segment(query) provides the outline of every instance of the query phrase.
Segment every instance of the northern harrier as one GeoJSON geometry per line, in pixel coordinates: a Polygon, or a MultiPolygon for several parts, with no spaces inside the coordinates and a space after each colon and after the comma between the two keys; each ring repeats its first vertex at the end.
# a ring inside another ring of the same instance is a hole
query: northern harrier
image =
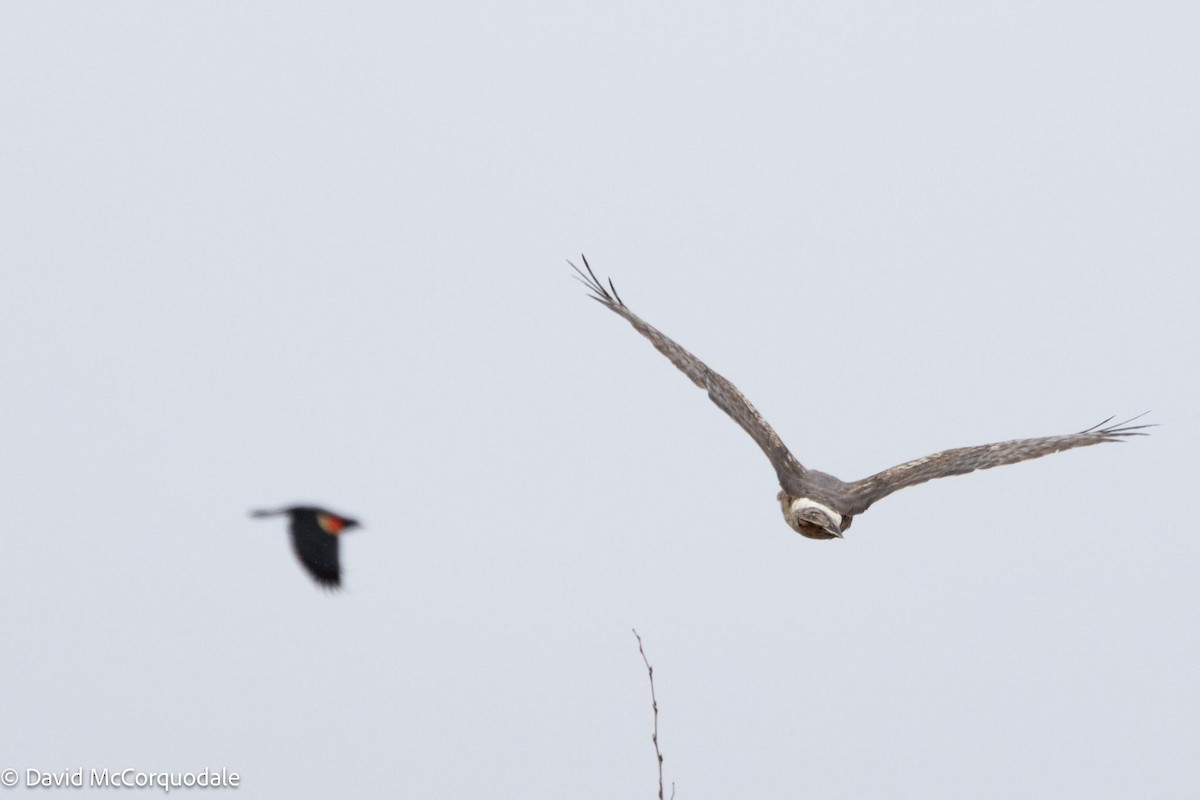
{"type": "Polygon", "coordinates": [[[286,515],[290,518],[290,533],[293,551],[305,569],[320,586],[327,588],[339,588],[341,579],[341,572],[339,558],[339,537],[345,530],[360,526],[358,522],[318,507],[304,506],[294,506],[275,510],[261,510],[250,513],[254,517],[264,517],[286,515]]]}
{"type": "Polygon", "coordinates": [[[743,428],[766,454],[777,474],[781,489],[777,496],[787,524],[798,533],[813,539],[841,538],[855,517],[892,492],[938,478],[1025,461],[1065,450],[1147,434],[1141,431],[1151,425],[1128,425],[1137,418],[1110,425],[1112,418],[1079,433],[1017,440],[948,450],[909,461],[858,481],[846,483],[826,473],[807,468],[798,461],[767,422],[735,386],[682,347],[630,311],[618,295],[610,279],[606,287],[596,277],[584,257],[585,272],[569,262],[594,299],[627,320],[696,385],[705,390],[713,402],[743,428]]]}

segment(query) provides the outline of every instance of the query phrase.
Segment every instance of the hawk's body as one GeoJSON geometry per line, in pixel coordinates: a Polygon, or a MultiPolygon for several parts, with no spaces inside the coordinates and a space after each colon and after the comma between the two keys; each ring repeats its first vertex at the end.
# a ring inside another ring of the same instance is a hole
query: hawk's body
{"type": "Polygon", "coordinates": [[[867,510],[873,503],[898,490],[944,476],[957,475],[1036,458],[1065,450],[1141,435],[1147,425],[1109,424],[1111,419],[1079,433],[1026,439],[953,449],[909,461],[855,482],[844,482],[831,475],[802,466],[763,417],[732,383],[717,373],[685,349],[631,312],[619,298],[610,280],[607,287],[597,279],[584,258],[586,273],[571,264],[597,301],[627,320],[696,385],[705,390],[713,401],[754,439],[774,466],[781,488],[778,497],[786,521],[793,529],[807,537],[821,539],[838,538],[851,524],[854,516],[867,510]]]}

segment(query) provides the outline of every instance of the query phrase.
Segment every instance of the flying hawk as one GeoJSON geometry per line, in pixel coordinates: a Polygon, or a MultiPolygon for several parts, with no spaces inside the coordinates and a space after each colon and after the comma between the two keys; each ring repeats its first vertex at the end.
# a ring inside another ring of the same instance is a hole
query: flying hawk
{"type": "Polygon", "coordinates": [[[334,589],[340,587],[341,573],[339,558],[339,536],[345,531],[360,525],[357,521],[317,507],[309,506],[293,506],[274,510],[260,510],[251,512],[251,517],[265,517],[287,515],[290,519],[290,533],[293,550],[301,564],[316,582],[323,587],[334,589]]]}
{"type": "Polygon", "coordinates": [[[832,475],[802,466],[763,417],[731,382],[711,369],[698,358],[630,311],[620,298],[610,278],[606,286],[598,280],[584,257],[585,272],[568,262],[596,300],[628,321],[695,384],[706,391],[712,401],[748,433],[766,454],[776,472],[782,490],[777,495],[786,522],[794,531],[813,539],[840,538],[856,516],[895,491],[938,478],[1025,461],[1069,449],[1140,436],[1149,425],[1129,425],[1137,418],[1110,425],[1112,417],[1097,425],[1075,434],[1024,439],[948,450],[900,464],[861,480],[845,483],[832,475]]]}

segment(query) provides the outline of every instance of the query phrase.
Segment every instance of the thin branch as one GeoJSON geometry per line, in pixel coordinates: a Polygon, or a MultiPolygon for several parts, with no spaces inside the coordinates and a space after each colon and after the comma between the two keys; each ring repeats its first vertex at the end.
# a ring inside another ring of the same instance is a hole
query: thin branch
{"type": "MultiPolygon", "coordinates": [[[[656,755],[658,768],[658,800],[664,800],[663,765],[663,757],[659,747],[658,738],[658,709],[653,678],[653,668],[650,664],[645,653],[640,635],[633,628],[633,633],[637,639],[639,647],[639,652],[648,671],[652,699],[653,719],[653,730],[652,739],[656,755]]],[[[674,800],[675,792],[675,787],[673,782],[671,800],[674,800]]]]}

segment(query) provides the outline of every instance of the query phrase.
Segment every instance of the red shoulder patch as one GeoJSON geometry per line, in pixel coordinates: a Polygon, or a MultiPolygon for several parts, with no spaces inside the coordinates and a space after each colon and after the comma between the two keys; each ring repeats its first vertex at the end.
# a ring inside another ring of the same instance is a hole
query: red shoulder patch
{"type": "Polygon", "coordinates": [[[338,534],[345,528],[345,520],[334,515],[326,514],[317,514],[317,521],[321,528],[327,533],[334,535],[338,534]]]}

